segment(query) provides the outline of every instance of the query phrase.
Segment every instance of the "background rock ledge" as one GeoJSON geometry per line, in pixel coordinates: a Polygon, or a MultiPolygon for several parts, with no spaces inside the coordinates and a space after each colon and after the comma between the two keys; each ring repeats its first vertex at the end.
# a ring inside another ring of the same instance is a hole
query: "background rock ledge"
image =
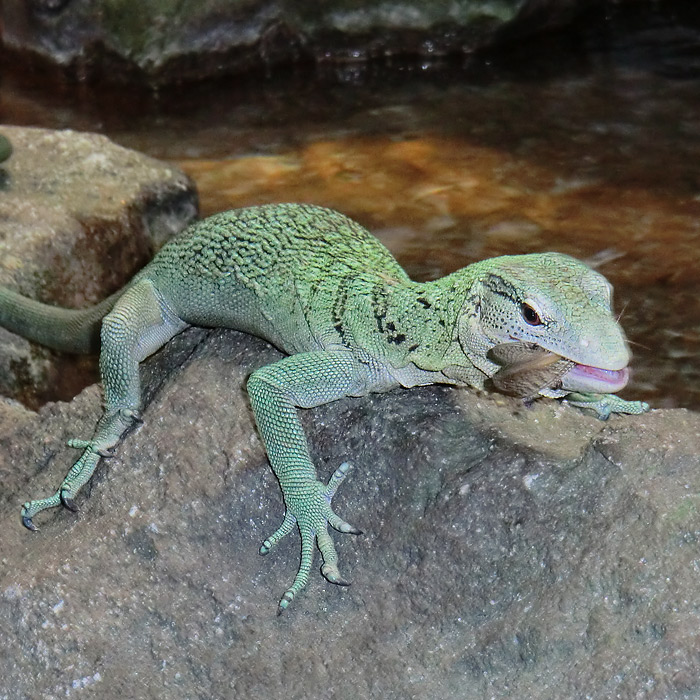
{"type": "MultiPolygon", "coordinates": [[[[613,14],[622,0],[465,0],[336,0],[320,3],[296,0],[210,0],[204,3],[167,0],[140,3],[127,0],[3,0],[0,28],[5,49],[11,51],[14,62],[37,58],[60,67],[76,77],[112,82],[144,82],[161,85],[308,61],[353,61],[400,56],[436,57],[452,53],[467,54],[507,37],[511,40],[571,23],[582,11],[603,7],[613,14]]],[[[623,0],[654,12],[656,4],[650,0],[623,0]]]]}
{"type": "Polygon", "coordinates": [[[683,410],[655,411],[642,417],[615,417],[606,424],[566,405],[544,400],[527,409],[512,399],[443,387],[429,387],[340,401],[302,414],[322,477],[350,457],[357,467],[336,497],[337,511],[366,532],[360,537],[336,535],[344,574],[354,582],[348,590],[328,584],[317,574],[286,615],[275,616],[276,603],[298,565],[298,539],[291,535],[268,558],[257,555],[259,544],[278,524],[283,514],[279,491],[255,433],[243,387],[248,373],[280,356],[265,343],[231,331],[188,330],[145,364],[146,420],[98,470],[78,515],[60,510],[37,518],[41,533],[28,533],[18,522],[21,502],[54,490],[75,456],[63,446],[67,437],[88,437],[101,408],[98,387],[90,387],[69,403],[47,404],[37,415],[11,402],[0,403],[0,638],[5,652],[0,659],[0,699],[61,697],[138,698],[402,698],[558,700],[578,698],[690,699],[700,697],[700,554],[700,416],[683,410]]]}
{"type": "MultiPolygon", "coordinates": [[[[13,155],[0,166],[0,284],[44,302],[78,309],[100,301],[119,288],[146,263],[168,238],[181,230],[198,215],[198,198],[194,184],[183,172],[173,166],[122,147],[98,134],[7,126],[0,126],[0,132],[12,142],[13,155]]],[[[94,370],[94,361],[54,354],[0,328],[0,392],[36,407],[48,398],[68,398],[87,384],[83,375],[94,370]]]]}

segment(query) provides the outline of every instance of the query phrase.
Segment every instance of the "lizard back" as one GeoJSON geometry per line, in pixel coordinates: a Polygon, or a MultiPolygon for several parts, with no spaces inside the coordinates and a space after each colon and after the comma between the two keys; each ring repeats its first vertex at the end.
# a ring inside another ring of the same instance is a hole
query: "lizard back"
{"type": "Polygon", "coordinates": [[[151,279],[178,316],[189,323],[200,325],[224,325],[262,336],[289,353],[324,347],[320,338],[332,323],[331,307],[346,286],[359,277],[410,284],[410,279],[388,250],[362,226],[336,211],[306,204],[275,204],[245,208],[215,215],[193,225],[165,245],[150,264],[137,277],[151,279]]]}

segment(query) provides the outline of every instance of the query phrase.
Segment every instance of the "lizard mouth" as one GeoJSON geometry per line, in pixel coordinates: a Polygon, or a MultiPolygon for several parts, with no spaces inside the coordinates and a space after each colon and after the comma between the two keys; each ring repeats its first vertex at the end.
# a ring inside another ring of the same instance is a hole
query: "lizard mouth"
{"type": "Polygon", "coordinates": [[[609,369],[577,362],[534,343],[522,341],[494,345],[489,351],[489,359],[501,366],[490,378],[495,387],[504,393],[524,397],[536,395],[544,390],[571,392],[609,394],[616,393],[627,385],[629,378],[629,369],[625,366],[618,369],[609,369]]]}
{"type": "Polygon", "coordinates": [[[629,380],[629,371],[627,367],[617,370],[609,370],[577,363],[563,376],[561,382],[563,388],[572,391],[578,391],[598,393],[616,393],[625,387],[629,380]]]}

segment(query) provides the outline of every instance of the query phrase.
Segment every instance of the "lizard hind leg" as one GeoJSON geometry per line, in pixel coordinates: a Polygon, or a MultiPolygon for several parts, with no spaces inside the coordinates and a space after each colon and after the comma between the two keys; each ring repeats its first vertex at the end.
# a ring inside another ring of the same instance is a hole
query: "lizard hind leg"
{"type": "Polygon", "coordinates": [[[105,398],[105,410],[90,440],[69,440],[68,445],[83,450],[81,455],[73,465],[56,492],[47,498],[30,501],[23,505],[21,515],[23,524],[30,530],[37,530],[32,520],[36,514],[44,510],[62,505],[71,510],[77,510],[75,498],[80,489],[88,482],[102,457],[108,457],[126,430],[139,418],[140,396],[139,363],[188,326],[172,312],[161,295],[150,280],[142,279],[127,290],[120,298],[110,313],[102,320],[100,368],[105,398]]]}

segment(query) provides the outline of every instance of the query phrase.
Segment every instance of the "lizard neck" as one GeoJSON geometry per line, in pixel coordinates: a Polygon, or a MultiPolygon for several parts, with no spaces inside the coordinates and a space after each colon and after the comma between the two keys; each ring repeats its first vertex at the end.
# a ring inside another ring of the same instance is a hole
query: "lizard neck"
{"type": "MultiPolygon", "coordinates": [[[[396,369],[412,363],[421,370],[432,372],[440,372],[455,365],[473,367],[461,348],[458,336],[458,323],[461,316],[469,311],[470,293],[478,271],[470,266],[438,280],[427,282],[402,281],[398,283],[374,281],[370,289],[363,295],[369,307],[364,310],[373,316],[365,322],[372,330],[371,338],[365,337],[361,343],[367,350],[389,362],[396,369]]],[[[464,379],[464,383],[475,383],[470,379],[464,379]]]]}

